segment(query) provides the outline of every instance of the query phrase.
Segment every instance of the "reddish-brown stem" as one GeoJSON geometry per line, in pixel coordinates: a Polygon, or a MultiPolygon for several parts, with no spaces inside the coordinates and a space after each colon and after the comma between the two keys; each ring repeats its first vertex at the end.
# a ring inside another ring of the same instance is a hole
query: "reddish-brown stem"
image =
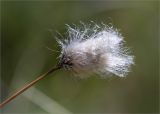
{"type": "Polygon", "coordinates": [[[0,108],[1,108],[5,105],[10,102],[14,99],[19,95],[25,91],[39,81],[54,71],[55,71],[61,68],[62,67],[59,66],[55,67],[49,70],[45,73],[41,75],[37,78],[28,84],[26,85],[15,93],[11,96],[1,103],[0,104],[0,108]]]}

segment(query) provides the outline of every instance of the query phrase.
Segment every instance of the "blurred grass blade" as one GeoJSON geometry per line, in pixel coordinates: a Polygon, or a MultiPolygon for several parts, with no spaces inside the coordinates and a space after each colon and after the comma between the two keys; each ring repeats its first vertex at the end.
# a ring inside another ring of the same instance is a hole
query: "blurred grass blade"
{"type": "Polygon", "coordinates": [[[72,114],[72,112],[71,112],[65,108],[61,105],[59,104],[55,101],[40,91],[34,87],[33,87],[30,89],[31,90],[26,92],[22,95],[25,97],[33,103],[40,107],[45,111],[51,114],[72,114]]]}

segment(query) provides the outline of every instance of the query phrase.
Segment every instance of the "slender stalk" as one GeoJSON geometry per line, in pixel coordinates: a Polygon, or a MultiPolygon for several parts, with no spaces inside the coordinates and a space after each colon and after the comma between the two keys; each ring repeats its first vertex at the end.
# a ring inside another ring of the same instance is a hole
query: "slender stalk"
{"type": "Polygon", "coordinates": [[[37,78],[28,84],[26,85],[22,88],[16,92],[11,96],[5,100],[1,103],[0,104],[0,108],[1,108],[6,105],[6,104],[10,102],[14,99],[19,95],[31,87],[39,81],[51,73],[61,68],[62,67],[58,66],[53,68],[52,68],[43,74],[41,75],[37,78]]]}

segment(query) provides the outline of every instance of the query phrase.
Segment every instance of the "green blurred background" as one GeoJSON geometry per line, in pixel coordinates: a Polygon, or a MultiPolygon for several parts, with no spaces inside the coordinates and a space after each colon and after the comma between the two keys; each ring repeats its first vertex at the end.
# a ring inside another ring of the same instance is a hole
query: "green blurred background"
{"type": "Polygon", "coordinates": [[[60,50],[54,38],[56,34],[56,30],[63,34],[66,31],[65,24],[79,24],[80,20],[87,24],[91,20],[97,23],[103,22],[108,24],[112,23],[113,26],[119,29],[122,34],[125,38],[125,40],[135,56],[135,64],[132,68],[132,70],[126,78],[121,78],[114,76],[106,79],[102,79],[95,77],[81,80],[75,78],[67,72],[63,70],[58,71],[52,74],[40,82],[10,103],[5,106],[1,111],[3,113],[13,113],[17,114],[24,113],[64,114],[81,113],[105,113],[109,114],[114,113],[158,113],[159,105],[159,98],[158,53],[158,12],[159,2],[155,0],[153,1],[137,1],[132,0],[132,1],[58,1],[1,1],[1,79],[1,100],[5,99],[24,85],[34,79],[40,74],[44,72],[57,63],[59,52],[53,52],[47,49],[46,46],[54,50],[60,50]]]}

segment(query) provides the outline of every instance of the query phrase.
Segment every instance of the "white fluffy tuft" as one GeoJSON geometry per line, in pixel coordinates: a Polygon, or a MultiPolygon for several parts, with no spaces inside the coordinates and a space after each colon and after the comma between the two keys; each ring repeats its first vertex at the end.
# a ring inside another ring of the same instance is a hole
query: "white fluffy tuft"
{"type": "Polygon", "coordinates": [[[124,41],[123,37],[119,34],[117,30],[107,26],[108,25],[100,24],[102,25],[92,24],[88,25],[82,24],[82,26],[78,27],[74,26],[73,28],[67,24],[68,32],[67,31],[68,36],[69,37],[64,40],[60,41],[59,39],[57,40],[60,45],[62,50],[61,53],[60,58],[60,63],[63,67],[68,69],[72,71],[79,76],[82,77],[87,76],[83,74],[85,74],[89,75],[93,73],[101,74],[99,75],[105,77],[106,76],[110,73],[114,74],[121,77],[125,77],[130,70],[130,66],[135,63],[134,62],[133,60],[134,56],[130,55],[127,48],[122,45],[124,45],[124,41]]]}

